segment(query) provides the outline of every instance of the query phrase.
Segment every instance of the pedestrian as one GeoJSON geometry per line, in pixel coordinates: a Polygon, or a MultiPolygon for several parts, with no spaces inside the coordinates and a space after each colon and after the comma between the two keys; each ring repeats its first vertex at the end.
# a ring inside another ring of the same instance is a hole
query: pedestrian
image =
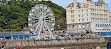
{"type": "Polygon", "coordinates": [[[100,49],[100,47],[96,47],[96,49],[100,49]]]}
{"type": "Polygon", "coordinates": [[[20,49],[20,47],[17,47],[17,49],[20,49]]]}
{"type": "Polygon", "coordinates": [[[63,49],[65,48],[60,48],[63,49]]]}
{"type": "Polygon", "coordinates": [[[1,49],[5,49],[5,45],[4,47],[3,45],[1,49]]]}

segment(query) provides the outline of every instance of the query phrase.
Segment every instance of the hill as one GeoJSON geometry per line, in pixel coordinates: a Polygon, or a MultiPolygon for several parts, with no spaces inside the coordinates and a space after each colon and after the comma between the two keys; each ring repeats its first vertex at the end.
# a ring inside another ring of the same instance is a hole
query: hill
{"type": "Polygon", "coordinates": [[[54,12],[56,20],[56,26],[59,25],[60,25],[64,26],[65,22],[65,19],[66,11],[63,7],[56,5],[58,4],[53,3],[50,1],[35,2],[30,2],[26,1],[26,2],[21,1],[17,2],[10,1],[7,3],[3,3],[5,4],[0,5],[0,31],[23,31],[23,28],[26,27],[27,27],[28,22],[27,18],[28,19],[29,12],[31,9],[33,7],[37,4],[44,4],[50,6],[48,7],[52,7],[51,8],[54,12]]]}

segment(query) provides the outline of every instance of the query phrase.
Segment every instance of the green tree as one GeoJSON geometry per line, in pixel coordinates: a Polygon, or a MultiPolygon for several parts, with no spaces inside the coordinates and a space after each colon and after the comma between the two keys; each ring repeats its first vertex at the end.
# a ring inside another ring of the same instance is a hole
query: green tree
{"type": "Polygon", "coordinates": [[[50,1],[36,2],[29,2],[28,0],[25,2],[18,2],[20,1],[16,2],[12,2],[15,0],[12,0],[7,3],[4,3],[7,5],[2,4],[4,5],[0,5],[0,31],[19,31],[23,30],[23,27],[28,26],[28,19],[27,21],[29,13],[29,12],[33,6],[34,7],[36,4],[44,4],[50,6],[48,7],[52,7],[51,8],[54,12],[56,19],[56,25],[64,25],[65,23],[65,21],[60,21],[62,20],[60,19],[65,20],[65,12],[66,10],[60,6],[56,5],[58,4],[53,3],[50,1]]]}
{"type": "Polygon", "coordinates": [[[6,3],[8,1],[6,0],[2,0],[2,3],[6,3]]]}

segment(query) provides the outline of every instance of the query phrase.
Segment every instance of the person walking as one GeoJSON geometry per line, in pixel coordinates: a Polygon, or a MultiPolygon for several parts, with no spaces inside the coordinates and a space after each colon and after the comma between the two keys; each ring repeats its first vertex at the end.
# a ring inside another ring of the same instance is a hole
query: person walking
{"type": "Polygon", "coordinates": [[[100,47],[96,47],[96,49],[100,49],[100,47]]]}
{"type": "Polygon", "coordinates": [[[5,45],[4,47],[3,45],[1,49],[5,49],[5,45]]]}
{"type": "Polygon", "coordinates": [[[17,49],[20,49],[20,47],[17,47],[17,49]]]}

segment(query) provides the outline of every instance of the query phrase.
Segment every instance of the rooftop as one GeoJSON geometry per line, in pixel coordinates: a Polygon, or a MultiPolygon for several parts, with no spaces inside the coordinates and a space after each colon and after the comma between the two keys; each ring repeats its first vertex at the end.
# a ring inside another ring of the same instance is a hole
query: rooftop
{"type": "MultiPolygon", "coordinates": [[[[105,2],[101,2],[97,1],[99,2],[94,2],[95,3],[95,6],[103,6],[101,5],[106,3],[105,2]]],[[[70,7],[74,7],[74,3],[72,3],[68,5],[67,8],[70,7]]],[[[81,7],[81,2],[77,2],[77,7],[81,8],[79,7],[81,7]]],[[[89,1],[93,2],[92,0],[86,0],[89,1]]]]}

